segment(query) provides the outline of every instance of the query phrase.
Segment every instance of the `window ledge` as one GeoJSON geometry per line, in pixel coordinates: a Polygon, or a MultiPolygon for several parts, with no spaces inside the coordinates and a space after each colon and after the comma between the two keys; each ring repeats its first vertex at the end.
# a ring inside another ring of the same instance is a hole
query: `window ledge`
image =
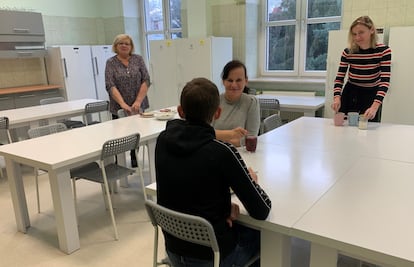
{"type": "Polygon", "coordinates": [[[276,77],[257,77],[255,78],[249,78],[249,82],[273,83],[282,83],[303,84],[308,84],[321,85],[321,86],[325,85],[326,80],[324,79],[326,78],[296,78],[276,77]]]}

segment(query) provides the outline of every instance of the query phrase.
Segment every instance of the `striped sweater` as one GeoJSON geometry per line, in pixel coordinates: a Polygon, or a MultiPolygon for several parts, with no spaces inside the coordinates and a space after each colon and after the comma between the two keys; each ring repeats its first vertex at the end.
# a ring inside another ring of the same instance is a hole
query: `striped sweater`
{"type": "Polygon", "coordinates": [[[365,50],[361,50],[353,54],[349,53],[349,49],[347,48],[342,52],[341,59],[337,75],[335,81],[334,92],[334,96],[340,96],[342,91],[345,76],[348,70],[348,82],[361,87],[365,87],[369,89],[377,87],[377,93],[374,101],[375,101],[381,104],[389,88],[391,71],[391,50],[388,46],[381,44],[377,44],[376,48],[370,48],[365,50]]]}

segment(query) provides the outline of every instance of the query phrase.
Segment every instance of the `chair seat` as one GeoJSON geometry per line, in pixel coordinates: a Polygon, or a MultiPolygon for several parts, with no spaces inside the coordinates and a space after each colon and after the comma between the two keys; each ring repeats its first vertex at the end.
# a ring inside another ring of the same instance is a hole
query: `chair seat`
{"type": "MultiPolygon", "coordinates": [[[[84,179],[92,181],[99,183],[104,183],[104,179],[100,168],[98,163],[94,162],[87,164],[80,167],[71,169],[70,173],[72,178],[80,179],[84,179]]],[[[112,163],[105,166],[105,170],[107,175],[108,181],[118,180],[134,173],[135,173],[135,170],[112,163]]]]}
{"type": "Polygon", "coordinates": [[[79,121],[68,120],[65,120],[61,122],[64,123],[68,129],[79,128],[79,127],[83,127],[86,125],[83,122],[79,121]]]}

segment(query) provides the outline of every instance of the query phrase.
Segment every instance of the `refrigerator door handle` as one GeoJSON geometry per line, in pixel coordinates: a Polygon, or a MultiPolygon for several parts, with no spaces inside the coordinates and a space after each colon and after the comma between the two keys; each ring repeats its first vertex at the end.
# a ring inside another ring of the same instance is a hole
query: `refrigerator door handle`
{"type": "Polygon", "coordinates": [[[95,64],[96,74],[97,75],[99,75],[99,70],[98,66],[97,57],[94,57],[95,64]]]}
{"type": "Polygon", "coordinates": [[[66,79],[68,77],[68,73],[67,68],[66,60],[67,59],[63,58],[64,71],[66,79]]]}

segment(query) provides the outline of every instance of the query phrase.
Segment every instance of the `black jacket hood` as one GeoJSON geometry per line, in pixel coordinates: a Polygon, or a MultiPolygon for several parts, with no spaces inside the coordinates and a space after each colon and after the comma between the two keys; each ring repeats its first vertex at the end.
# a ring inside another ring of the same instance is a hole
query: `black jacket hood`
{"type": "Polygon", "coordinates": [[[160,137],[166,145],[166,147],[169,153],[177,155],[177,156],[182,155],[188,156],[201,147],[210,141],[216,138],[214,128],[210,125],[206,123],[199,123],[189,122],[185,120],[177,119],[167,122],[166,130],[160,135],[160,137]]]}

